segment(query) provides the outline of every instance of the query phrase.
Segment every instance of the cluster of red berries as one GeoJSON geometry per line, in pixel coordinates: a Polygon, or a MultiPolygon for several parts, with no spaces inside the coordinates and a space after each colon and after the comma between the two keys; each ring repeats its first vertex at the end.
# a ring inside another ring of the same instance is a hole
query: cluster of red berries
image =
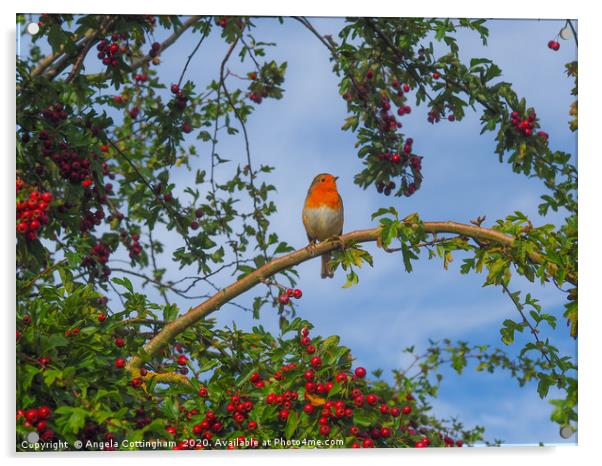
{"type": "MultiPolygon", "coordinates": [[[[241,424],[247,420],[249,414],[252,410],[254,406],[253,402],[249,400],[241,399],[241,397],[237,395],[232,395],[230,399],[230,403],[226,407],[226,411],[231,414],[232,418],[237,424],[241,424]]],[[[254,421],[249,421],[247,425],[247,429],[251,431],[256,430],[258,424],[254,421]]]]}
{"type": "Polygon", "coordinates": [[[110,255],[111,251],[108,245],[103,243],[104,242],[99,242],[90,249],[90,255],[93,256],[96,261],[103,265],[107,263],[110,255]]]}
{"type": "Polygon", "coordinates": [[[143,82],[147,82],[148,80],[148,75],[145,73],[141,74],[135,74],[134,77],[134,81],[138,83],[143,82]]]}
{"type": "Polygon", "coordinates": [[[80,231],[85,232],[92,230],[95,226],[99,226],[104,218],[105,215],[102,206],[99,206],[95,213],[90,210],[85,210],[82,215],[80,223],[80,231]]]}
{"type": "Polygon", "coordinates": [[[441,111],[437,108],[433,108],[428,112],[427,117],[427,121],[432,124],[437,123],[440,121],[441,117],[441,111]]]}
{"type": "Polygon", "coordinates": [[[51,105],[42,110],[41,113],[42,117],[53,125],[55,126],[62,121],[68,119],[68,113],[65,109],[64,105],[60,102],[51,105]]]}
{"type": "Polygon", "coordinates": [[[80,330],[80,328],[78,327],[73,327],[75,328],[65,330],[65,336],[68,337],[72,336],[76,336],[79,334],[80,330]]]}
{"type": "Polygon", "coordinates": [[[73,184],[81,183],[83,187],[88,187],[92,184],[91,167],[90,169],[91,161],[83,155],[73,150],[72,151],[65,150],[53,153],[51,156],[52,160],[56,163],[59,168],[60,173],[63,178],[69,181],[73,184]]]}
{"type": "MultiPolygon", "coordinates": [[[[526,137],[529,137],[533,135],[533,129],[534,129],[537,116],[535,112],[530,112],[526,118],[521,118],[519,113],[516,111],[511,112],[511,122],[517,131],[526,137]]],[[[545,131],[539,131],[536,135],[548,140],[549,135],[545,131]]]]}
{"type": "Polygon", "coordinates": [[[54,437],[54,431],[49,428],[47,422],[52,416],[52,409],[47,406],[42,406],[38,408],[31,408],[26,410],[22,409],[18,409],[16,416],[17,421],[23,419],[23,426],[27,428],[34,428],[39,432],[40,440],[46,442],[52,440],[54,437]]]}
{"type": "Polygon", "coordinates": [[[379,181],[376,185],[377,192],[380,193],[384,193],[388,197],[391,193],[394,188],[395,189],[396,185],[394,181],[390,181],[386,183],[382,181],[379,181]]]}
{"type": "Polygon", "coordinates": [[[121,228],[120,233],[120,238],[122,242],[126,247],[129,251],[129,257],[133,259],[134,258],[140,255],[142,251],[142,247],[139,241],[140,237],[138,233],[129,234],[127,230],[121,228]]]}
{"type": "Polygon", "coordinates": [[[111,40],[105,39],[101,40],[96,47],[98,52],[97,57],[101,60],[104,65],[112,67],[117,67],[122,60],[122,56],[127,50],[127,45],[118,43],[121,40],[125,40],[128,36],[124,33],[120,34],[112,33],[111,40]]]}
{"type": "Polygon", "coordinates": [[[157,42],[153,42],[151,46],[151,50],[149,52],[149,56],[153,58],[154,58],[158,56],[161,48],[161,44],[157,42]]]}
{"type": "Polygon", "coordinates": [[[257,388],[261,388],[265,387],[265,383],[264,379],[263,381],[259,372],[256,372],[252,374],[250,378],[250,382],[257,388]]]}
{"type": "MultiPolygon", "coordinates": [[[[17,201],[16,206],[16,212],[17,220],[16,229],[18,233],[24,235],[28,240],[33,241],[38,238],[39,231],[43,225],[47,224],[49,220],[48,213],[53,197],[50,192],[45,192],[41,193],[35,189],[30,192],[27,200],[17,201]]],[[[23,180],[17,179],[16,184],[18,194],[24,186],[23,180]]]]}
{"type": "Polygon", "coordinates": [[[140,429],[151,423],[154,419],[149,415],[148,415],[143,407],[141,407],[137,409],[135,413],[135,417],[133,419],[134,424],[135,422],[136,427],[140,429]]]}
{"type": "Polygon", "coordinates": [[[111,251],[108,245],[100,242],[90,248],[89,254],[82,259],[81,265],[88,268],[89,272],[91,278],[99,278],[102,280],[107,280],[112,272],[111,268],[106,265],[109,259],[111,251]]]}
{"type": "MultiPolygon", "coordinates": [[[[427,113],[427,121],[432,124],[440,122],[442,116],[442,110],[438,108],[434,107],[427,113]]],[[[449,113],[447,117],[447,121],[453,122],[457,119],[454,113],[449,113]]],[[[450,112],[454,111],[453,107],[450,105],[445,105],[450,112]]]]}
{"type": "Polygon", "coordinates": [[[550,40],[547,45],[551,50],[558,51],[560,47],[560,43],[554,40],[550,40]]]}
{"type": "Polygon", "coordinates": [[[286,420],[290,413],[289,409],[293,408],[294,402],[298,401],[298,393],[295,391],[290,391],[288,390],[278,394],[271,392],[265,397],[265,402],[270,405],[276,405],[282,407],[279,412],[279,418],[282,420],[286,420]]]}
{"type": "Polygon", "coordinates": [[[286,305],[290,303],[290,299],[292,298],[299,299],[302,297],[302,291],[299,289],[294,289],[288,288],[283,292],[279,295],[278,300],[279,304],[284,305],[286,305]]]}
{"type": "Polygon", "coordinates": [[[267,96],[267,93],[263,93],[251,92],[248,95],[249,99],[254,102],[258,104],[260,104],[262,103],[263,97],[267,96]]]}
{"type": "MultiPolygon", "coordinates": [[[[391,110],[391,105],[389,97],[382,95],[381,98],[381,108],[379,124],[380,129],[384,132],[394,131],[397,129],[402,127],[402,123],[397,121],[396,117],[392,114],[388,112],[391,110]]],[[[400,116],[407,113],[411,113],[411,107],[407,106],[403,106],[398,109],[398,114],[400,116]],[[399,113],[399,109],[403,109],[402,113],[399,113]]]]}
{"type": "MultiPolygon", "coordinates": [[[[214,434],[221,432],[223,428],[223,424],[212,410],[208,410],[199,424],[195,424],[192,429],[192,433],[197,436],[201,436],[207,440],[211,440],[214,434]]],[[[185,414],[188,419],[194,416],[193,412],[187,412],[183,410],[181,414],[185,414]],[[187,414],[192,414],[189,418],[187,414]]]]}
{"type": "Polygon", "coordinates": [[[177,84],[172,84],[170,89],[171,91],[175,96],[174,104],[173,105],[179,110],[184,110],[186,107],[188,98],[182,91],[177,84]]]}

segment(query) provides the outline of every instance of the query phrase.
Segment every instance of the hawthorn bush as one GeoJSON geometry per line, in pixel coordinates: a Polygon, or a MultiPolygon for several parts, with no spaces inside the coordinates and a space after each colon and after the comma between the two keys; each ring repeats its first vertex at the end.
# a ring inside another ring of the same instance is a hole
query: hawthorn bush
{"type": "MultiPolygon", "coordinates": [[[[577,171],[571,154],[553,150],[534,110],[499,78],[502,71],[490,60],[476,57],[463,64],[454,35],[458,28],[472,29],[486,43],[488,32],[482,20],[348,18],[337,39],[321,35],[306,17],[292,17],[329,50],[349,115],[342,128],[355,133],[362,167],[354,182],[388,196],[413,196],[425,181],[420,170],[428,155],[414,153],[414,140],[402,131],[402,121],[424,110],[428,123],[462,120],[468,107],[481,112],[482,131],[497,131],[497,155],[517,173],[539,178],[545,188],[539,213],[558,210],[566,214],[563,224],[536,226],[518,211],[486,228],[482,217],[468,224],[423,221],[417,213],[402,217],[395,208],[383,206],[372,216],[380,222],[376,228],[346,233],[336,240],[317,244],[314,255],[332,251],[332,265],[346,271],[347,287],[359,282],[358,267],[375,261],[361,243],[375,241],[385,252],[400,253],[408,273],[421,254],[442,260],[445,268],[455,254],[463,259],[461,273],[486,272],[485,284],[499,287],[515,304],[519,318],[508,317],[499,331],[503,345],[512,345],[517,332],[527,331],[532,338],[513,358],[502,348],[444,340],[415,355],[410,367],[394,371],[393,385],[380,380],[380,372],[354,366],[350,350],[340,345],[338,336],[316,337],[312,324],[295,316],[295,302],[302,297],[294,266],[315,256],[305,248],[295,250],[279,238],[269,218],[277,210],[268,176],[274,167],[253,164],[246,124],[257,104],[283,96],[287,64],[268,59],[270,44],[254,40],[255,17],[177,17],[45,14],[17,16],[18,24],[37,20],[41,31],[31,39],[31,48],[17,60],[16,234],[17,238],[17,450],[28,450],[25,440],[35,431],[43,442],[68,442],[58,449],[99,449],[340,448],[462,446],[484,440],[482,427],[468,429],[455,419],[443,420],[432,414],[429,402],[435,397],[446,365],[461,373],[471,360],[479,371],[507,370],[521,386],[534,379],[541,398],[554,386],[563,396],[554,401],[553,421],[569,429],[575,428],[577,399],[576,362],[538,335],[541,325],[556,326],[557,316],[545,312],[534,297],[511,290],[512,275],[554,284],[568,294],[564,316],[572,336],[577,338],[577,171]],[[210,315],[228,303],[251,310],[258,320],[264,307],[276,310],[281,333],[274,336],[258,325],[250,333],[234,328],[217,328],[210,315]],[[188,65],[210,34],[218,34],[228,46],[215,78],[205,86],[185,78],[188,65]],[[160,57],[188,31],[198,39],[176,82],[163,82],[160,57]],[[218,151],[221,135],[241,135],[245,149],[239,161],[227,161],[218,151]],[[160,225],[182,240],[169,259],[155,231],[160,225]],[[190,186],[176,191],[172,172],[179,167],[192,173],[190,186]],[[246,306],[233,300],[258,284],[266,291],[246,306]],[[167,281],[167,270],[196,267],[195,276],[167,281]],[[212,277],[234,275],[238,278],[224,289],[213,285],[212,277]],[[155,286],[164,302],[152,303],[140,289],[155,286]],[[194,299],[200,303],[183,313],[173,299],[194,299]],[[237,57],[246,74],[236,76],[227,65],[237,57]],[[191,135],[210,157],[199,160],[200,147],[189,144],[191,135]],[[432,40],[447,50],[436,54],[432,40]]],[[[570,108],[572,131],[577,129],[577,101],[570,108]]],[[[577,79],[577,62],[567,64],[567,74],[577,79]]],[[[553,39],[550,53],[560,48],[553,39]]]]}

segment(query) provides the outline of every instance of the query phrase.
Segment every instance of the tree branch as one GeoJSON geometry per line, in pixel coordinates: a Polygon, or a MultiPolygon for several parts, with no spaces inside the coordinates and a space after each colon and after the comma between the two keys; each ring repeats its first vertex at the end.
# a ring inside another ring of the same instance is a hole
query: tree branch
{"type": "MultiPolygon", "coordinates": [[[[306,247],[275,259],[264,265],[223,289],[165,326],[160,333],[146,344],[143,349],[150,356],[157,354],[159,350],[171,341],[179,334],[199,321],[219,309],[226,303],[257,285],[266,279],[280,272],[331,251],[347,244],[379,241],[381,237],[381,227],[352,231],[335,239],[324,241],[311,248],[306,247]]],[[[449,222],[425,222],[421,224],[426,233],[442,233],[455,234],[504,245],[509,246],[513,244],[514,238],[503,233],[492,229],[448,221],[449,222]]],[[[136,355],[128,363],[128,369],[138,368],[143,364],[143,360],[136,355]]],[[[545,260],[541,254],[533,253],[528,256],[532,262],[541,263],[545,260]]],[[[548,269],[553,274],[557,267],[550,263],[548,269]]],[[[569,276],[568,280],[576,284],[577,277],[569,276]]]]}

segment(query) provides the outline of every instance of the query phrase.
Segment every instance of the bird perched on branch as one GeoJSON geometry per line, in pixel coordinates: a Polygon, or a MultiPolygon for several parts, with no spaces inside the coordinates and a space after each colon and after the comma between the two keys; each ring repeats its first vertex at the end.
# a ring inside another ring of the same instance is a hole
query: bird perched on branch
{"type": "MultiPolygon", "coordinates": [[[[337,190],[336,181],[338,177],[325,173],[316,176],[313,180],[309,188],[302,213],[302,218],[311,247],[315,245],[317,241],[324,241],[330,238],[338,236],[342,233],[344,214],[342,199],[337,190]]],[[[330,253],[324,253],[321,258],[322,262],[321,273],[321,278],[331,278],[335,275],[329,268],[330,253]]]]}

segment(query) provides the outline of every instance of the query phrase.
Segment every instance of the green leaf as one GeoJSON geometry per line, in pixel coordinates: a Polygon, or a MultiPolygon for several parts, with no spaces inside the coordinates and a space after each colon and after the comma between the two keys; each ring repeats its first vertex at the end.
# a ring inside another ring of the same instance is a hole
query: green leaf
{"type": "Polygon", "coordinates": [[[291,410],[288,417],[284,433],[286,439],[291,439],[295,433],[296,430],[299,423],[300,419],[296,411],[291,410]]]}

